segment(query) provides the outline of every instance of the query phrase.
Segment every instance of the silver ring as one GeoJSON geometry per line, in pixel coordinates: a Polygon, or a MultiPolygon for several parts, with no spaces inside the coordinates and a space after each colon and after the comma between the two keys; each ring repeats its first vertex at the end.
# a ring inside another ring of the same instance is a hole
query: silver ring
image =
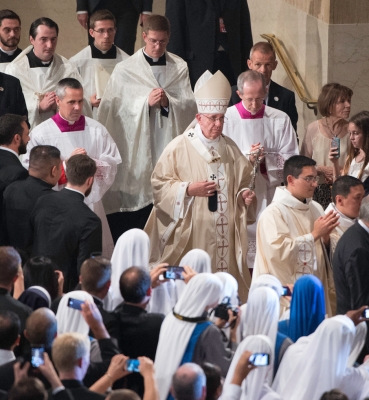
{"type": "Polygon", "coordinates": [[[208,194],[212,193],[210,192],[212,191],[208,191],[208,194]]]}

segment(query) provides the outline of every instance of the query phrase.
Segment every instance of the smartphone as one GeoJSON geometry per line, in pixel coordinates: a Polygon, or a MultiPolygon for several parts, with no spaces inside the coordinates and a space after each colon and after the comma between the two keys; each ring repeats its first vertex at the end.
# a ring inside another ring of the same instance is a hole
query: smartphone
{"type": "Polygon", "coordinates": [[[369,308],[368,308],[364,310],[362,314],[362,317],[366,319],[369,319],[369,308]]]}
{"type": "Polygon", "coordinates": [[[175,279],[184,280],[183,274],[181,273],[185,270],[184,269],[183,267],[175,266],[168,266],[167,269],[168,270],[164,272],[163,275],[165,279],[172,279],[177,280],[175,279]]]}
{"type": "Polygon", "coordinates": [[[128,359],[127,362],[126,366],[126,370],[130,372],[140,372],[138,368],[140,364],[140,361],[136,359],[128,359]]]}
{"type": "Polygon", "coordinates": [[[32,347],[31,352],[31,366],[35,368],[38,368],[39,366],[44,364],[44,355],[43,357],[44,351],[44,347],[32,347]]]}
{"type": "Polygon", "coordinates": [[[255,353],[251,355],[249,359],[250,363],[254,365],[255,366],[265,366],[269,365],[269,360],[270,358],[268,353],[255,353]]]}
{"type": "Polygon", "coordinates": [[[283,286],[282,289],[283,289],[282,296],[291,296],[292,294],[290,288],[287,286],[283,286]]]}
{"type": "Polygon", "coordinates": [[[331,148],[337,148],[338,153],[335,157],[335,158],[339,158],[340,156],[340,138],[336,137],[333,137],[332,140],[331,144],[331,148]]]}
{"type": "Polygon", "coordinates": [[[81,305],[85,303],[84,301],[72,298],[69,298],[68,301],[68,307],[81,311],[81,305]]]}

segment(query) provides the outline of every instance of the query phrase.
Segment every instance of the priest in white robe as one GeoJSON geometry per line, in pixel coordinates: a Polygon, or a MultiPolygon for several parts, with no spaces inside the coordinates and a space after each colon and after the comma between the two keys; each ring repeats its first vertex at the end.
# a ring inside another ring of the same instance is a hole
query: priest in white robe
{"type": "Polygon", "coordinates": [[[290,157],[299,154],[297,139],[290,119],[287,114],[274,108],[266,106],[262,103],[267,95],[267,89],[264,75],[256,71],[250,70],[241,74],[238,78],[238,91],[241,101],[228,109],[226,115],[227,121],[224,127],[223,133],[233,139],[244,155],[249,155],[250,162],[254,163],[255,157],[252,153],[262,149],[260,156],[262,160],[255,181],[255,191],[258,202],[256,214],[256,222],[248,227],[248,248],[247,263],[249,268],[253,268],[256,252],[256,228],[258,219],[261,213],[272,201],[276,187],[281,185],[283,181],[283,171],[284,161],[290,157]]]}
{"type": "Polygon", "coordinates": [[[116,65],[130,56],[113,44],[116,32],[116,21],[114,16],[109,10],[98,10],[91,15],[89,21],[89,34],[93,39],[93,43],[82,50],[69,60],[76,66],[81,77],[85,95],[92,109],[94,119],[97,119],[97,111],[108,81],[116,65]]]}
{"type": "MultiPolygon", "coordinates": [[[[86,154],[96,161],[97,170],[90,195],[84,199],[86,203],[101,219],[103,235],[103,255],[110,259],[113,252],[114,245],[101,199],[114,181],[118,164],[122,162],[118,149],[115,143],[104,126],[92,119],[82,115],[83,95],[83,89],[79,81],[71,78],[67,78],[58,83],[56,90],[56,99],[59,109],[58,113],[32,130],[30,135],[31,139],[28,145],[26,154],[23,161],[23,165],[28,168],[30,152],[35,145],[53,145],[61,151],[61,159],[65,161],[75,154],[86,154]]],[[[63,189],[67,182],[64,162],[62,177],[53,189],[59,190],[63,189]]]]}
{"type": "Polygon", "coordinates": [[[153,169],[167,144],[186,129],[196,112],[196,104],[190,84],[187,64],[180,58],[165,51],[170,35],[169,21],[161,15],[149,15],[145,21],[143,36],[146,45],[132,56],[115,67],[107,86],[98,111],[98,120],[107,127],[118,146],[123,162],[118,168],[117,178],[104,199],[104,204],[115,241],[125,231],[132,228],[143,228],[152,209],[153,195],[150,180],[153,169]]]}
{"type": "Polygon", "coordinates": [[[150,235],[151,249],[151,264],[166,262],[177,266],[184,254],[195,248],[202,249],[210,255],[213,272],[221,271],[231,273],[238,281],[240,298],[245,302],[250,285],[250,274],[246,264],[247,244],[247,222],[254,222],[255,201],[253,192],[248,189],[251,179],[252,166],[233,141],[222,134],[223,124],[231,90],[228,81],[219,70],[214,76],[207,71],[199,80],[195,88],[195,95],[198,106],[198,112],[194,121],[184,133],[175,139],[166,147],[155,168],[152,177],[152,184],[154,196],[154,207],[144,231],[150,235]]]}
{"type": "MultiPolygon", "coordinates": [[[[30,39],[31,45],[21,52],[16,59],[7,66],[5,72],[16,77],[20,80],[28,111],[28,116],[29,122],[32,128],[56,114],[56,106],[55,88],[58,82],[64,78],[74,78],[82,81],[75,66],[70,63],[67,59],[55,53],[58,39],[59,28],[55,22],[48,18],[43,17],[38,19],[31,24],[30,33],[30,39]]],[[[92,115],[89,107],[84,107],[84,114],[88,116],[92,115]]]]}
{"type": "MultiPolygon", "coordinates": [[[[273,274],[281,281],[282,285],[293,284],[301,275],[312,274],[318,277],[324,285],[327,313],[331,316],[336,307],[336,302],[333,278],[329,260],[330,233],[339,225],[338,216],[334,211],[325,215],[321,205],[311,199],[317,184],[316,162],[310,158],[303,156],[293,156],[284,163],[284,182],[286,187],[277,187],[272,203],[262,212],[257,227],[257,246],[253,277],[253,282],[260,274],[273,274]]],[[[282,307],[289,307],[288,301],[282,297],[281,302],[282,307]]]]}
{"type": "Polygon", "coordinates": [[[345,175],[337,178],[332,187],[332,198],[333,202],[329,204],[325,211],[326,214],[332,211],[336,212],[339,216],[339,225],[330,233],[330,248],[331,260],[333,259],[333,255],[339,240],[347,229],[354,225],[357,220],[358,220],[361,204],[365,194],[363,183],[358,179],[349,175],[345,175]]]}

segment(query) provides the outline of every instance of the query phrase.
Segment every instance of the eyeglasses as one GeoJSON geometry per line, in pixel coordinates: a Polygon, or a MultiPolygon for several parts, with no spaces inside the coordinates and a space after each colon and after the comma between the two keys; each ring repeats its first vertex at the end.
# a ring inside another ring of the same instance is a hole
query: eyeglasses
{"type": "Polygon", "coordinates": [[[110,28],[106,29],[101,29],[97,30],[93,29],[93,31],[101,35],[102,35],[106,33],[109,35],[113,34],[116,30],[116,28],[110,28]]]}
{"type": "Polygon", "coordinates": [[[158,45],[160,46],[165,45],[168,41],[168,39],[162,40],[157,40],[150,38],[148,38],[148,41],[154,46],[158,45]]]}
{"type": "Polygon", "coordinates": [[[308,176],[306,177],[299,177],[296,179],[302,179],[306,181],[308,183],[318,183],[319,179],[319,176],[308,176]]]}
{"type": "Polygon", "coordinates": [[[214,124],[218,121],[219,123],[223,123],[227,122],[227,117],[224,116],[219,118],[212,117],[208,117],[208,116],[204,114],[200,114],[202,115],[213,122],[214,124]]]}
{"type": "Polygon", "coordinates": [[[247,98],[249,99],[244,99],[244,101],[246,104],[250,104],[254,103],[257,104],[262,104],[265,99],[266,98],[259,98],[253,99],[247,98]]]}

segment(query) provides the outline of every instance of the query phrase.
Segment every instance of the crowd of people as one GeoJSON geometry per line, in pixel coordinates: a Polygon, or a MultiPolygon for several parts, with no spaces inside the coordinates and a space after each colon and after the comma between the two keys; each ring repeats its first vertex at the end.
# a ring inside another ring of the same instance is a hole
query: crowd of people
{"type": "Polygon", "coordinates": [[[88,31],[89,45],[68,60],[56,52],[59,33],[58,23],[46,17],[37,18],[29,29],[30,47],[20,50],[21,18],[12,10],[0,10],[0,326],[0,398],[12,400],[64,399],[157,400],[363,400],[369,398],[369,276],[366,266],[369,253],[369,110],[350,117],[352,89],[334,82],[323,86],[317,103],[321,118],[307,126],[299,147],[295,94],[270,79],[278,64],[274,48],[267,42],[252,43],[248,2],[214,1],[214,7],[186,0],[167,0],[165,16],[152,14],[152,0],[134,1],[124,4],[77,0],[77,19],[88,31]],[[132,54],[138,19],[142,22],[144,47],[132,54]],[[206,36],[198,29],[209,25],[206,36]]]}

